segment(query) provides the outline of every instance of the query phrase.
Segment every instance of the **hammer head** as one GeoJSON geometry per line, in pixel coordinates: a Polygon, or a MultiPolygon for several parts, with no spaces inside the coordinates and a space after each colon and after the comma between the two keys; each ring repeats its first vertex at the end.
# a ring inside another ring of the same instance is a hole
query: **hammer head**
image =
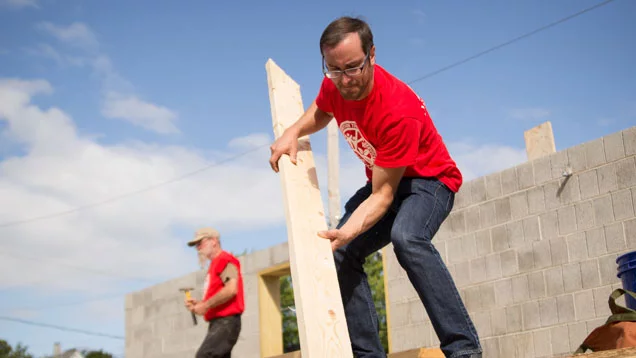
{"type": "Polygon", "coordinates": [[[188,292],[194,290],[194,288],[190,287],[187,287],[183,288],[178,289],[183,292],[188,292]]]}

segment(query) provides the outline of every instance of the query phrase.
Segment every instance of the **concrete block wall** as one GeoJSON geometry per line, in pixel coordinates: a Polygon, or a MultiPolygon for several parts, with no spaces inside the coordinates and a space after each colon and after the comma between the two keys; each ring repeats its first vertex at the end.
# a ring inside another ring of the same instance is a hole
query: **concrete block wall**
{"type": "MultiPolygon", "coordinates": [[[[125,354],[126,358],[172,358],[193,357],[205,336],[208,324],[198,315],[198,325],[194,327],[190,313],[183,306],[184,294],[179,291],[179,287],[195,287],[192,296],[200,300],[205,277],[205,271],[198,271],[127,295],[125,302],[125,354]]],[[[232,356],[241,357],[260,357],[260,336],[258,290],[258,271],[289,261],[288,245],[285,243],[239,257],[241,263],[244,282],[246,311],[242,317],[242,330],[238,341],[232,356]]]]}
{"type": "MultiPolygon", "coordinates": [[[[487,358],[528,357],[557,357],[573,352],[589,333],[609,316],[608,297],[612,290],[622,286],[617,276],[616,258],[623,253],[636,250],[636,126],[499,172],[465,182],[456,198],[455,207],[433,241],[447,264],[479,333],[487,358]],[[570,169],[573,175],[566,177],[561,174],[570,169]]],[[[439,342],[421,303],[389,246],[386,252],[391,336],[393,352],[420,347],[438,346],[439,342]]]]}

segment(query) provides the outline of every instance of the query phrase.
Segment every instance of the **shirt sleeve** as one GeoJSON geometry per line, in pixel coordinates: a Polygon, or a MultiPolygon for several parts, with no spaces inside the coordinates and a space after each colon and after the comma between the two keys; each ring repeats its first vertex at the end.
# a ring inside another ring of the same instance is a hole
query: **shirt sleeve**
{"type": "Polygon", "coordinates": [[[380,142],[376,147],[377,155],[374,164],[381,167],[392,168],[412,165],[415,163],[418,155],[422,123],[416,119],[407,117],[394,119],[388,118],[384,119],[385,123],[390,123],[382,129],[382,134],[380,138],[380,142]]]}
{"type": "Polygon", "coordinates": [[[223,283],[225,283],[231,279],[235,279],[238,278],[238,271],[237,266],[231,263],[228,263],[224,270],[221,272],[220,276],[223,283]]]}
{"type": "Polygon", "coordinates": [[[315,100],[317,107],[324,112],[333,113],[333,105],[331,100],[333,91],[332,87],[334,86],[329,79],[325,77],[323,80],[319,89],[319,92],[315,100]]]}

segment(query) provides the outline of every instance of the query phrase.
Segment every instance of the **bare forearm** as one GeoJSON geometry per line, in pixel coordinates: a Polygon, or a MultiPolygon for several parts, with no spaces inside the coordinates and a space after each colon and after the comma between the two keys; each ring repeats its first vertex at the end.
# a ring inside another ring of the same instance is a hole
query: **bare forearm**
{"type": "Polygon", "coordinates": [[[329,122],[333,117],[329,114],[324,112],[317,107],[315,102],[313,102],[308,109],[298,121],[288,129],[296,133],[297,138],[312,134],[322,129],[327,126],[329,122]]]}
{"type": "Polygon", "coordinates": [[[346,233],[347,238],[348,237],[354,238],[370,229],[372,227],[385,215],[391,204],[393,198],[386,195],[376,193],[371,195],[363,202],[358,207],[340,230],[346,233]]]}
{"type": "Polygon", "coordinates": [[[204,303],[208,309],[213,308],[222,304],[226,302],[232,298],[235,294],[234,290],[229,286],[225,286],[220,290],[213,296],[204,303]]]}

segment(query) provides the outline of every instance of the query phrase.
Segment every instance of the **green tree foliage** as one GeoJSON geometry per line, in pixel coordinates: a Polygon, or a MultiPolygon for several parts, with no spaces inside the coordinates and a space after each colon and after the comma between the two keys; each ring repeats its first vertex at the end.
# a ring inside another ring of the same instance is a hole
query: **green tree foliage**
{"type": "MultiPolygon", "coordinates": [[[[379,320],[379,333],[385,352],[388,352],[388,343],[384,281],[382,259],[382,255],[379,251],[367,257],[364,265],[364,269],[367,274],[369,283],[379,320]]],[[[293,310],[294,304],[292,281],[290,276],[281,277],[281,303],[284,353],[299,350],[300,348],[296,318],[296,314],[293,310]]]]}
{"type": "Polygon", "coordinates": [[[7,341],[0,339],[0,358],[34,358],[32,354],[28,353],[28,348],[19,343],[17,344],[15,348],[10,345],[7,341]]]}
{"type": "Polygon", "coordinates": [[[82,352],[85,358],[113,358],[113,355],[109,353],[104,352],[103,350],[98,350],[100,351],[86,351],[82,352]]]}

